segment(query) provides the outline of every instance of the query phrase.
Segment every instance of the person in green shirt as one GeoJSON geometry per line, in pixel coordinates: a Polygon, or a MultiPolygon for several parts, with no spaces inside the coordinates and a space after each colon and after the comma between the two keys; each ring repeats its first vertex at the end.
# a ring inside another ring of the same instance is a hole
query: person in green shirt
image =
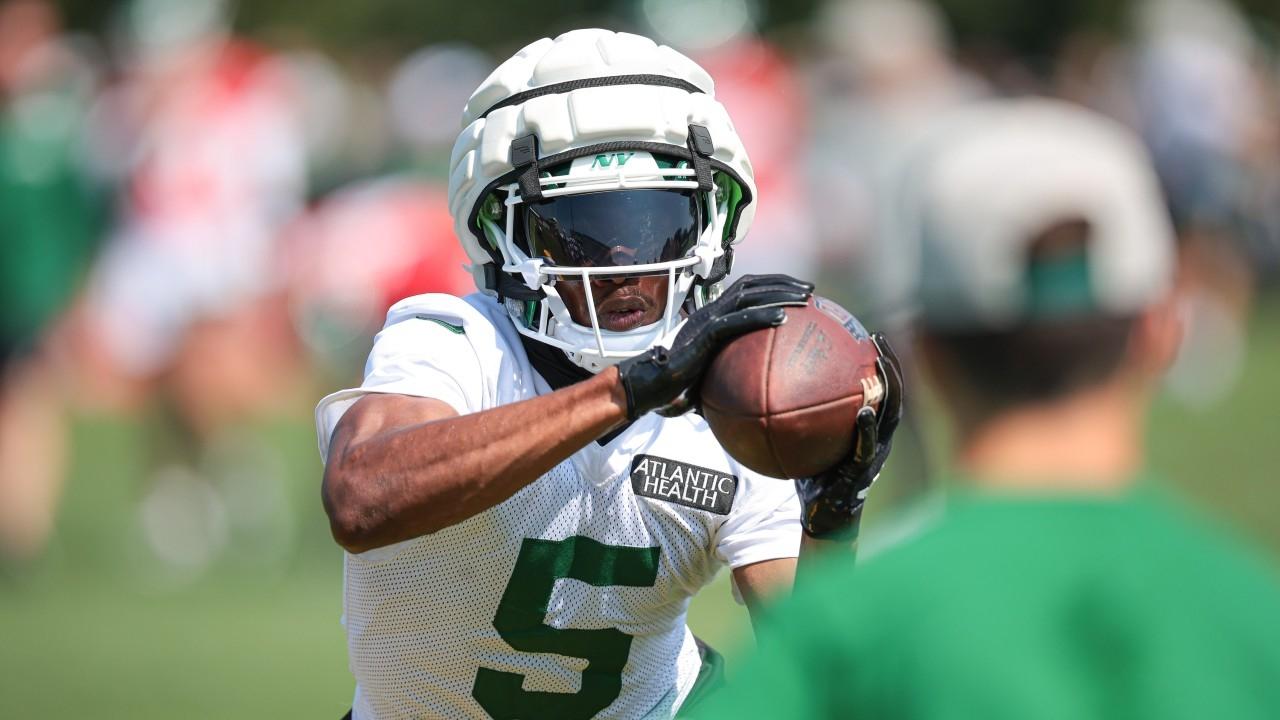
{"type": "Polygon", "coordinates": [[[64,407],[61,346],[51,340],[73,301],[95,256],[104,219],[105,191],[84,167],[84,120],[96,89],[97,73],[80,46],[62,35],[58,7],[45,0],[0,0],[0,580],[27,566],[42,553],[54,527],[69,439],[64,407]]]}
{"type": "Polygon", "coordinates": [[[813,570],[760,636],[758,655],[694,714],[699,718],[982,718],[1234,718],[1280,718],[1280,587],[1269,565],[1171,495],[1144,465],[1145,411],[1155,384],[1181,341],[1174,287],[1174,248],[1151,169],[1138,142],[1119,126],[1082,109],[1048,100],[1001,100],[975,107],[947,124],[913,162],[903,198],[901,278],[909,278],[921,362],[955,428],[954,476],[916,533],[856,565],[835,559],[813,570]]]}

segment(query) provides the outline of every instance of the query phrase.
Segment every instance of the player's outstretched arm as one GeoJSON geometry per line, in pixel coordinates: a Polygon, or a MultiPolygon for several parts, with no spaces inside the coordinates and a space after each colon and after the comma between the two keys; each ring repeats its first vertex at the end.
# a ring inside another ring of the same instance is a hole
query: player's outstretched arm
{"type": "Polygon", "coordinates": [[[343,416],[334,430],[324,474],[322,496],[335,540],[350,552],[362,552],[441,530],[498,504],[588,443],[626,420],[628,400],[615,367],[587,380],[546,395],[478,413],[459,416],[450,405],[436,399],[388,394],[370,394],[358,400],[343,416]]]}
{"type": "Polygon", "coordinates": [[[333,433],[323,481],[323,498],[335,539],[349,551],[360,552],[424,535],[451,526],[498,504],[601,435],[625,421],[654,410],[677,413],[690,408],[689,393],[721,347],[738,335],[783,322],[783,306],[805,303],[813,286],[782,275],[742,277],[720,298],[691,314],[669,349],[656,348],[582,382],[536,398],[460,417],[444,401],[399,395],[369,395],[356,402],[339,421],[333,433]]]}

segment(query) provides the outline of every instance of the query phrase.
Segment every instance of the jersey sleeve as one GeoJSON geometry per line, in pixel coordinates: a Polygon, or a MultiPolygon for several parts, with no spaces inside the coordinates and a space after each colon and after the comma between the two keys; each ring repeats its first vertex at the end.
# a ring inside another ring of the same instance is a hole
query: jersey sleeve
{"type": "Polygon", "coordinates": [[[464,334],[456,331],[445,321],[421,315],[407,318],[385,328],[377,335],[365,368],[365,377],[360,389],[366,392],[383,392],[434,398],[449,404],[460,415],[481,410],[483,377],[473,349],[464,334]]]}
{"type": "Polygon", "coordinates": [[[717,532],[715,549],[717,558],[732,568],[772,559],[798,557],[801,537],[800,516],[800,505],[792,482],[759,476],[744,469],[739,494],[729,515],[717,532]]]}
{"type": "Polygon", "coordinates": [[[461,415],[481,411],[486,396],[484,370],[462,322],[446,311],[433,311],[431,306],[419,307],[396,305],[389,314],[387,323],[377,335],[365,366],[364,379],[360,387],[339,391],[322,399],[316,409],[317,434],[322,457],[327,457],[329,440],[340,418],[359,398],[370,393],[391,393],[437,399],[447,404],[461,415]]]}

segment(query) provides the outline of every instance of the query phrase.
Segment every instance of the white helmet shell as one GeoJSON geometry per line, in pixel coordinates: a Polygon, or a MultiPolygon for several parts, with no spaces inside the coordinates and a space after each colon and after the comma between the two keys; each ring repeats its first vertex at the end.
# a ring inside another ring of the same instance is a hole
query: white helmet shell
{"type": "Polygon", "coordinates": [[[755,184],[749,159],[724,107],[714,99],[714,85],[708,74],[688,57],[642,36],[587,28],[534,42],[500,65],[473,94],[463,114],[464,128],[454,146],[450,164],[449,205],[457,234],[472,263],[471,270],[479,290],[505,299],[520,332],[563,349],[577,364],[595,371],[645,349],[671,330],[671,320],[624,333],[602,332],[599,327],[576,326],[576,332],[552,332],[555,323],[566,318],[557,295],[545,292],[555,280],[510,242],[510,230],[480,220],[482,205],[496,197],[510,208],[531,197],[626,188],[695,188],[708,193],[709,207],[720,210],[713,229],[694,251],[700,261],[680,263],[671,273],[687,276],[677,287],[676,305],[682,303],[695,277],[716,282],[712,267],[732,242],[746,234],[754,215],[755,184]],[[661,177],[633,177],[621,166],[602,186],[600,177],[559,176],[538,182],[538,167],[566,164],[585,155],[621,151],[636,151],[688,159],[685,169],[668,171],[661,177]],[[547,298],[539,321],[530,317],[528,304],[510,301],[511,294],[498,292],[498,277],[509,288],[514,281],[547,298]],[[726,207],[709,182],[716,175],[728,175],[741,191],[741,200],[726,207]],[[595,337],[594,349],[554,339],[583,334],[595,337]]]}

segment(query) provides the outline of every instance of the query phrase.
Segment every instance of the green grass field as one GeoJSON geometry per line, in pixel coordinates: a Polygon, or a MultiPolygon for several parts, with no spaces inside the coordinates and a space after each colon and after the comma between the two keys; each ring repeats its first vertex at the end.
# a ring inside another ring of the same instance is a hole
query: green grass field
{"type": "MultiPolygon", "coordinates": [[[[346,668],[344,637],[340,625],[341,552],[328,539],[316,489],[319,469],[310,424],[302,420],[253,430],[285,458],[289,549],[283,554],[253,544],[267,535],[232,538],[234,553],[215,561],[203,575],[183,577],[156,573],[138,534],[139,479],[153,454],[146,441],[153,433],[138,424],[88,419],[77,422],[73,469],[57,537],[47,557],[37,567],[0,572],[0,716],[18,718],[123,718],[338,717],[347,709],[353,685],[346,668]],[[263,565],[254,559],[264,555],[277,558],[263,565]]],[[[1275,470],[1280,451],[1274,439],[1280,426],[1280,304],[1273,300],[1258,311],[1245,375],[1228,401],[1206,411],[1192,411],[1163,400],[1157,406],[1152,435],[1153,465],[1218,514],[1237,522],[1245,532],[1280,555],[1280,524],[1272,515],[1280,500],[1275,470]]],[[[734,657],[751,644],[745,612],[732,601],[724,573],[695,600],[690,619],[696,632],[734,657]]],[[[869,524],[884,510],[874,507],[869,524]]]]}

